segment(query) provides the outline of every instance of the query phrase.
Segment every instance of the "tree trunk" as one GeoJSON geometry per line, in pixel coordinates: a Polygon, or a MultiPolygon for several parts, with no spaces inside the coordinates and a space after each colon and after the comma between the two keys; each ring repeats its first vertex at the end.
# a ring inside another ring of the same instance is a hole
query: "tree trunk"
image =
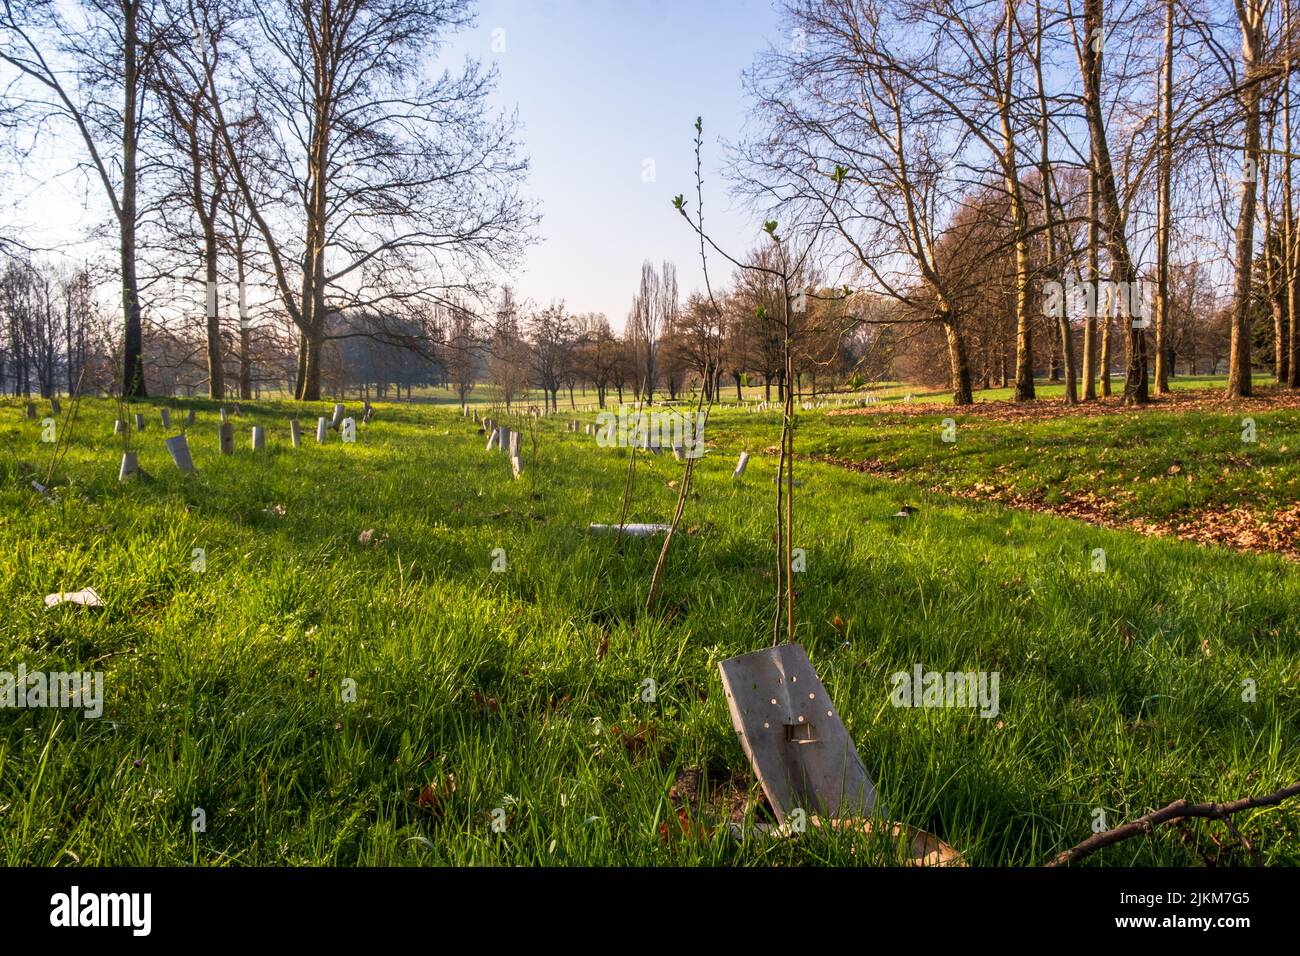
{"type": "Polygon", "coordinates": [[[139,23],[137,2],[123,3],[123,85],[124,93],[122,135],[123,162],[119,227],[120,231],[120,261],[122,276],[123,330],[123,367],[122,394],[128,398],[147,397],[143,359],[142,322],[136,263],[137,179],[137,91],[141,81],[138,66],[139,23]]]}
{"type": "Polygon", "coordinates": [[[949,316],[941,319],[947,341],[950,363],[950,381],[953,392],[954,405],[965,406],[973,403],[969,365],[964,342],[955,318],[949,316]]]}
{"type": "MultiPolygon", "coordinates": [[[[1099,277],[1098,219],[1096,170],[1094,161],[1089,170],[1087,252],[1087,280],[1093,291],[1092,301],[1095,303],[1099,277]]],[[[1084,401],[1095,401],[1097,397],[1096,382],[1098,371],[1097,317],[1095,308],[1086,308],[1085,313],[1083,360],[1084,401]]]]}
{"type": "Polygon", "coordinates": [[[1158,170],[1157,287],[1154,322],[1155,374],[1155,394],[1160,395],[1167,394],[1169,389],[1166,346],[1169,320],[1169,254],[1171,222],[1172,124],[1173,43],[1175,10],[1173,0],[1165,0],[1165,47],[1160,99],[1160,156],[1158,170]]]}
{"type": "Polygon", "coordinates": [[[241,324],[239,332],[239,394],[241,399],[248,400],[252,398],[251,374],[251,336],[249,328],[241,324]]]}
{"type": "MultiPolygon", "coordinates": [[[[1236,232],[1235,282],[1226,398],[1248,397],[1252,394],[1250,300],[1252,281],[1254,238],[1261,131],[1259,84],[1253,81],[1240,93],[1244,115],[1244,144],[1242,188],[1236,232]]],[[[1255,0],[1241,0],[1242,62],[1245,77],[1253,79],[1261,52],[1263,16],[1255,0]]]]}
{"type": "Polygon", "coordinates": [[[209,378],[209,398],[222,399],[225,395],[223,356],[217,295],[218,267],[218,253],[217,240],[213,224],[209,221],[204,224],[205,296],[207,355],[209,378]]]}
{"type": "Polygon", "coordinates": [[[1013,0],[1006,0],[1006,59],[1004,85],[999,97],[999,109],[1004,152],[1002,159],[1004,182],[1010,205],[1010,213],[1014,236],[1016,346],[1016,376],[1014,400],[1018,402],[1034,400],[1035,396],[1032,333],[1029,311],[1029,282],[1030,268],[1027,236],[1027,214],[1024,206],[1019,179],[1015,136],[1011,118],[1015,59],[1014,48],[1015,21],[1013,0]]]}
{"type": "MultiPolygon", "coordinates": [[[[1290,45],[1286,45],[1288,54],[1284,60],[1284,80],[1282,86],[1283,122],[1283,138],[1289,152],[1283,157],[1284,247],[1284,278],[1287,319],[1288,369],[1287,384],[1293,388],[1300,387],[1300,285],[1297,281],[1297,272],[1300,268],[1300,249],[1297,245],[1296,225],[1294,215],[1292,184],[1291,133],[1291,68],[1290,45]]],[[[1284,35],[1291,35],[1291,0],[1284,0],[1284,35]]]]}
{"type": "MultiPolygon", "coordinates": [[[[1100,44],[1089,41],[1084,43],[1084,107],[1090,134],[1091,152],[1097,169],[1099,206],[1105,226],[1105,237],[1111,265],[1111,273],[1118,295],[1119,313],[1126,326],[1127,366],[1124,394],[1124,404],[1145,404],[1149,400],[1147,375],[1145,334],[1143,328],[1134,328],[1132,303],[1138,299],[1136,292],[1136,274],[1125,238],[1125,225],[1109,151],[1101,99],[1102,52],[1100,44]]],[[[1084,9],[1085,36],[1099,39],[1102,35],[1102,0],[1085,0],[1084,9]]],[[[1110,319],[1106,314],[1103,341],[1103,392],[1109,394],[1109,355],[1110,319]]]]}
{"type": "Polygon", "coordinates": [[[319,401],[321,397],[320,382],[324,335],[323,329],[313,326],[309,331],[302,334],[300,344],[301,373],[296,392],[296,398],[301,401],[319,401]]]}

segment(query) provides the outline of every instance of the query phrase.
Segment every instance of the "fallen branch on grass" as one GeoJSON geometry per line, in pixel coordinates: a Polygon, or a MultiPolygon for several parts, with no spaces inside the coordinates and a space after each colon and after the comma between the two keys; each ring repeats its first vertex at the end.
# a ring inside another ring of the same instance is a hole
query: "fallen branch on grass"
{"type": "Polygon", "coordinates": [[[1192,804],[1185,800],[1178,800],[1161,809],[1118,827],[1095,834],[1072,848],[1059,854],[1045,865],[1051,867],[1072,864],[1103,848],[1138,835],[1149,833],[1157,826],[1174,820],[1192,817],[1226,820],[1231,815],[1245,809],[1275,805],[1300,794],[1300,781],[1267,795],[1258,797],[1247,797],[1225,803],[1212,803],[1192,804]]]}

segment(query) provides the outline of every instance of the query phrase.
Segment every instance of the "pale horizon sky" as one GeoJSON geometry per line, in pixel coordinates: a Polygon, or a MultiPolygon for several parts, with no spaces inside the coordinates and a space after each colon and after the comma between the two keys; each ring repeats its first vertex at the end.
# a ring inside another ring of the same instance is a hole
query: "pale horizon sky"
{"type": "MultiPolygon", "coordinates": [[[[685,192],[694,209],[694,120],[704,118],[705,225],[723,248],[738,255],[759,243],[761,219],[732,203],[719,169],[726,160],[719,140],[735,141],[741,134],[748,108],[740,76],[762,49],[780,39],[778,15],[770,0],[666,0],[656,4],[616,0],[485,0],[477,5],[478,23],[447,46],[446,56],[472,55],[499,67],[496,106],[518,111],[524,147],[532,163],[526,192],[541,202],[541,243],[532,249],[515,284],[518,294],[542,305],[562,298],[571,312],[602,312],[620,329],[635,293],[643,260],[675,262],[681,298],[704,285],[696,237],[670,204],[673,196],[685,192]],[[646,162],[653,163],[653,182],[645,181],[646,162]]],[[[715,283],[729,281],[731,267],[711,255],[709,272],[715,283]]]]}

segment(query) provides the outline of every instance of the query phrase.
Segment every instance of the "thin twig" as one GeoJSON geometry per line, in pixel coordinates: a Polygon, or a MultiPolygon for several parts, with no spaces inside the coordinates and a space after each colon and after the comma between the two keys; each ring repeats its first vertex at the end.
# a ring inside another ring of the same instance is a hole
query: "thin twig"
{"type": "Polygon", "coordinates": [[[1178,800],[1161,809],[1107,831],[1095,834],[1077,845],[1059,854],[1045,865],[1051,867],[1072,864],[1106,847],[1138,835],[1150,833],[1157,826],[1174,820],[1192,817],[1226,820],[1228,816],[1245,809],[1275,805],[1300,794],[1300,781],[1265,796],[1244,798],[1226,803],[1212,803],[1192,804],[1185,800],[1178,800]]]}

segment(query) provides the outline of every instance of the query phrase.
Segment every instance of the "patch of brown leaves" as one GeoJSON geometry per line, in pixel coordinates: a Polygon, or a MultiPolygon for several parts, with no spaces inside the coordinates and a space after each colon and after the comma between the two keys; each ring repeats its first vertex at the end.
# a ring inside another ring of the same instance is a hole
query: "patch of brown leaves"
{"type": "Polygon", "coordinates": [[[1194,411],[1226,413],[1275,411],[1300,408],[1300,391],[1276,386],[1257,387],[1252,397],[1228,400],[1220,388],[1180,389],[1163,396],[1152,395],[1146,406],[1125,406],[1121,394],[1071,406],[1058,399],[1043,399],[1022,403],[1005,400],[981,400],[967,406],[955,406],[948,402],[922,402],[874,404],[862,407],[826,410],[826,416],[883,415],[903,415],[910,416],[960,413],[998,421],[1036,421],[1067,417],[1092,417],[1110,414],[1141,414],[1145,411],[1183,412],[1194,411]]]}
{"type": "MultiPolygon", "coordinates": [[[[660,836],[665,842],[682,839],[703,841],[709,839],[719,826],[744,823],[752,800],[753,779],[747,771],[735,771],[726,779],[713,779],[706,770],[688,767],[679,773],[669,792],[673,814],[659,826],[660,836]]],[[[760,789],[758,796],[762,810],[766,808],[769,819],[772,814],[760,789]]]]}
{"type": "MultiPolygon", "coordinates": [[[[1057,515],[1105,527],[1126,529],[1150,536],[1164,536],[1206,544],[1215,544],[1242,551],[1278,553],[1290,560],[1300,561],[1300,505],[1269,512],[1239,507],[1200,511],[1163,519],[1123,518],[1117,497],[1125,491],[1068,493],[1061,501],[1048,503],[1039,496],[1022,495],[991,482],[978,482],[965,490],[934,485],[929,491],[969,500],[991,501],[1017,509],[1057,515]]],[[[1258,389],[1252,398],[1227,400],[1219,389],[1182,390],[1156,398],[1145,408],[1124,406],[1120,396],[1071,407],[1055,400],[1019,404],[1008,401],[986,401],[960,409],[961,415],[971,414],[996,421],[1032,421],[1071,416],[1089,417],[1107,414],[1141,414],[1145,411],[1201,411],[1224,412],[1262,411],[1300,408],[1300,392],[1272,386],[1258,389]]],[[[921,414],[952,413],[953,405],[937,403],[902,403],[831,411],[827,415],[870,414],[921,414]]],[[[857,461],[818,455],[816,459],[862,473],[898,480],[905,477],[902,467],[879,458],[857,461]]],[[[1184,464],[1177,461],[1166,470],[1169,477],[1185,473],[1184,464]]]]}

